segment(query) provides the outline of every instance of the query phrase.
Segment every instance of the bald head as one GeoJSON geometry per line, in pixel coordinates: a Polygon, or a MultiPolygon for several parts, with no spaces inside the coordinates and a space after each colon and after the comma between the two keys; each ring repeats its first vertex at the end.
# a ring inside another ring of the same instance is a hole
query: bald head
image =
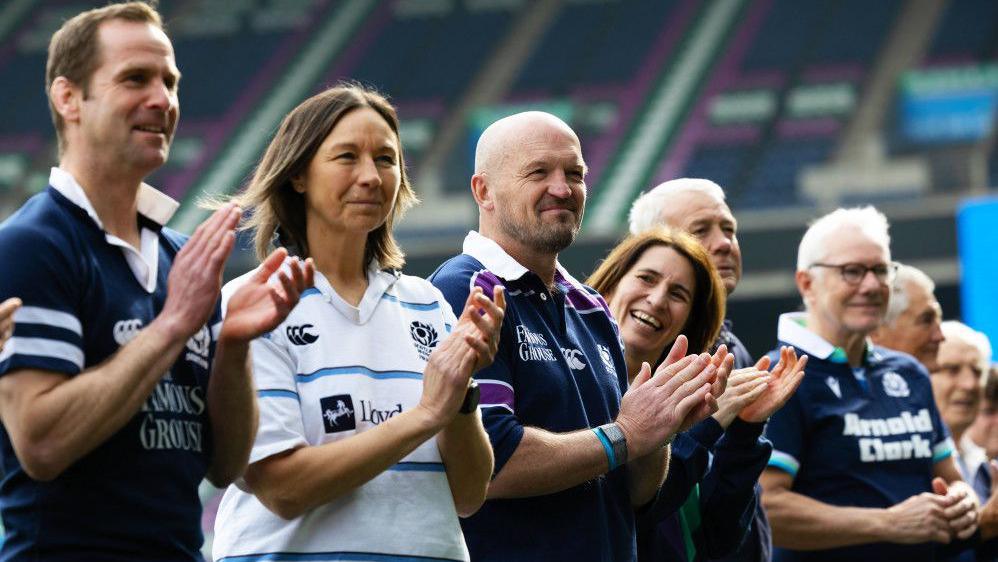
{"type": "Polygon", "coordinates": [[[475,173],[470,184],[480,211],[479,229],[482,234],[494,240],[510,254],[539,274],[538,269],[552,272],[557,253],[572,243],[579,229],[584,212],[586,192],[584,180],[586,169],[578,136],[564,121],[548,113],[533,111],[516,114],[496,121],[482,133],[476,148],[475,173]]]}
{"type": "Polygon", "coordinates": [[[578,137],[568,124],[553,114],[539,111],[527,111],[508,116],[498,120],[485,129],[481,135],[476,146],[474,174],[497,173],[508,163],[509,159],[515,152],[514,148],[521,145],[529,138],[544,130],[560,131],[569,135],[579,144],[578,137]]]}

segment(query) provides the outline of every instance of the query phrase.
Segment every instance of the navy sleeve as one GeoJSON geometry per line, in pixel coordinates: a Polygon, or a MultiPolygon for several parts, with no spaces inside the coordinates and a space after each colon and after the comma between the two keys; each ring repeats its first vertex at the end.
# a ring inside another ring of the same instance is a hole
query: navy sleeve
{"type": "Polygon", "coordinates": [[[686,500],[693,488],[706,473],[709,461],[709,450],[720,437],[723,431],[718,423],[711,416],[685,432],[677,434],[672,444],[668,472],[666,479],[654,501],[638,514],[644,525],[653,525],[664,520],[678,510],[686,500]]]}
{"type": "Polygon", "coordinates": [[[758,503],[757,480],[768,462],[772,448],[771,442],[761,437],[765,424],[748,423],[736,418],[728,428],[713,450],[714,455],[709,469],[702,482],[700,504],[702,521],[697,538],[699,550],[706,552],[710,558],[719,558],[729,554],[739,547],[744,540],[752,522],[758,503]]]}
{"type": "Polygon", "coordinates": [[[0,354],[0,375],[24,368],[45,370],[73,376],[84,369],[83,330],[79,308],[84,277],[74,257],[75,252],[68,237],[61,236],[61,232],[50,225],[27,224],[22,221],[4,226],[0,233],[0,263],[6,264],[4,274],[0,276],[0,301],[13,297],[20,297],[24,304],[15,314],[15,329],[12,337],[0,354]]]}
{"type": "MultiPolygon", "coordinates": [[[[787,472],[791,477],[796,478],[800,465],[800,459],[804,456],[806,424],[805,414],[801,404],[801,387],[789,400],[785,405],[772,416],[766,430],[766,436],[772,443],[772,452],[767,466],[787,472]]],[[[775,352],[769,355],[775,361],[775,352]]]]}
{"type": "MultiPolygon", "coordinates": [[[[484,426],[489,436],[495,459],[493,477],[498,474],[518,446],[523,436],[524,428],[515,415],[515,393],[516,387],[510,359],[515,339],[509,329],[509,322],[504,322],[500,336],[499,348],[493,363],[475,374],[480,390],[480,407],[484,426]]],[[[438,288],[455,311],[462,311],[472,286],[481,286],[487,295],[492,295],[492,290],[499,280],[492,274],[482,275],[483,271],[477,270],[469,264],[461,265],[467,258],[462,256],[448,261],[429,277],[429,281],[438,288]]]]}

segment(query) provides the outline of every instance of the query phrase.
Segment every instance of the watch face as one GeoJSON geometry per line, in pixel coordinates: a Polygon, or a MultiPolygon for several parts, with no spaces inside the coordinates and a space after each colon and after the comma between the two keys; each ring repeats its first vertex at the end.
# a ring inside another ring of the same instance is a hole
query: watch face
{"type": "Polygon", "coordinates": [[[477,381],[472,380],[468,388],[463,402],[460,408],[459,412],[463,414],[469,414],[475,411],[478,407],[480,400],[480,390],[477,381]]]}

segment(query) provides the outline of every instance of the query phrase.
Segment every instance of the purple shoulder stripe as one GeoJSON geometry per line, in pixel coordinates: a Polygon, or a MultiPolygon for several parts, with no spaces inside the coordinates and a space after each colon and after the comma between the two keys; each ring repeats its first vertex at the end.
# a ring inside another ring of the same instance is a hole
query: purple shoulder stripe
{"type": "Polygon", "coordinates": [[[507,409],[511,412],[514,412],[514,392],[512,386],[502,381],[487,379],[477,379],[480,391],[480,408],[495,407],[501,407],[507,409]]]}
{"type": "Polygon", "coordinates": [[[605,303],[601,303],[602,299],[589,293],[584,289],[577,286],[560,273],[562,272],[555,270],[555,281],[566,290],[566,299],[579,313],[591,312],[602,308],[609,313],[605,303]]]}
{"type": "Polygon", "coordinates": [[[484,294],[487,296],[492,297],[494,289],[497,285],[505,287],[503,281],[493,273],[485,269],[483,269],[474,273],[471,278],[470,281],[469,291],[477,286],[483,289],[484,294]]]}

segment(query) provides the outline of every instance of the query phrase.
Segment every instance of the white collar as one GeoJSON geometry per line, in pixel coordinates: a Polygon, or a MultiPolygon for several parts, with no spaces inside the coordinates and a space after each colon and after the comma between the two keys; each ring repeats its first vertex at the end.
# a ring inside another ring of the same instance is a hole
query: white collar
{"type": "MultiPolygon", "coordinates": [[[[157,231],[146,227],[139,228],[140,240],[138,249],[124,240],[105,231],[102,223],[83,188],[70,173],[62,169],[53,167],[50,174],[49,184],[72,203],[85,211],[98,227],[103,231],[107,242],[120,248],[135,278],[148,293],[155,292],[158,272],[159,239],[157,231]]],[[[137,211],[143,216],[161,226],[170,219],[178,207],[178,202],[144,183],[140,185],[137,197],[137,211]]]]}
{"type": "MultiPolygon", "coordinates": [[[[146,183],[141,183],[137,197],[137,209],[140,214],[161,226],[165,225],[172,217],[179,206],[179,203],[146,183]]],[[[61,194],[83,210],[89,215],[99,228],[104,229],[102,222],[98,216],[85,191],[70,172],[54,166],[50,173],[49,184],[61,194]]]]}
{"type": "MultiPolygon", "coordinates": [[[[463,243],[463,253],[475,258],[488,270],[504,280],[518,280],[530,270],[522,265],[507,253],[498,243],[474,230],[470,230],[463,243]]],[[[556,271],[570,283],[581,288],[581,283],[572,276],[556,261],[556,271]]]]}
{"type": "Polygon", "coordinates": [[[806,313],[798,312],[784,313],[779,316],[778,327],[778,340],[794,346],[811,356],[822,360],[827,359],[835,352],[835,346],[828,342],[806,327],[806,313]]]}
{"type": "MultiPolygon", "coordinates": [[[[778,325],[778,340],[790,344],[800,349],[810,356],[820,359],[840,363],[848,363],[844,349],[835,346],[809,329],[806,324],[807,315],[803,312],[794,312],[780,314],[778,325]]],[[[874,348],[873,341],[866,337],[864,352],[864,362],[878,361],[883,358],[882,354],[874,348]]]]}
{"type": "MultiPolygon", "coordinates": [[[[322,273],[317,270],[314,273],[314,286],[323,296],[328,303],[342,315],[350,321],[358,325],[365,324],[370,320],[383,297],[395,283],[399,277],[396,273],[382,270],[378,261],[372,259],[367,268],[366,273],[368,285],[362,298],[356,307],[345,301],[336,291],[322,273]]],[[[288,267],[287,260],[284,267],[288,267]]]]}
{"type": "Polygon", "coordinates": [[[988,461],[986,450],[975,443],[970,437],[970,432],[966,430],[957,445],[957,453],[962,459],[968,471],[968,475],[964,475],[968,482],[972,483],[975,475],[980,465],[988,461]]]}

